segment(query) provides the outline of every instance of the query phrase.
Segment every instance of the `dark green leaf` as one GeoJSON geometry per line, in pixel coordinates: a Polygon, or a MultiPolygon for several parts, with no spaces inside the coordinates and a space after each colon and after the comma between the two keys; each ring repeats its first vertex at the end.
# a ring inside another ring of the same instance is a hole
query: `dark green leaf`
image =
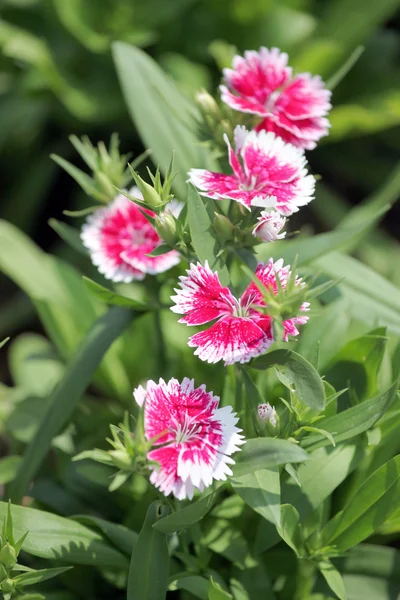
{"type": "Polygon", "coordinates": [[[298,354],[290,350],[279,349],[268,353],[252,361],[250,367],[262,370],[272,367],[276,367],[284,376],[288,383],[294,386],[297,398],[304,404],[315,410],[323,410],[325,406],[325,394],[322,381],[318,373],[312,365],[308,361],[298,354]]]}
{"type": "Polygon", "coordinates": [[[302,549],[302,544],[300,536],[299,521],[299,514],[295,507],[289,504],[283,504],[281,507],[281,513],[280,524],[277,528],[278,533],[282,538],[294,551],[298,555],[302,549]]]}
{"type": "Polygon", "coordinates": [[[9,456],[4,458],[0,459],[0,484],[6,484],[13,480],[20,466],[23,457],[17,456],[9,456]]]}
{"type": "Polygon", "coordinates": [[[103,535],[119,550],[129,556],[131,556],[133,548],[137,541],[138,537],[137,533],[121,525],[96,517],[84,515],[77,515],[72,518],[86,526],[100,530],[103,535]]]}
{"type": "Polygon", "coordinates": [[[167,510],[166,506],[157,501],[153,503],[149,506],[143,526],[133,550],[129,570],[127,592],[127,600],[164,600],[166,596],[168,584],[169,562],[169,555],[166,535],[153,527],[163,516],[167,510]]]}
{"type": "Polygon", "coordinates": [[[319,569],[331,590],[333,591],[340,600],[347,600],[347,595],[344,583],[341,575],[337,569],[333,565],[329,560],[319,563],[319,569]]]}

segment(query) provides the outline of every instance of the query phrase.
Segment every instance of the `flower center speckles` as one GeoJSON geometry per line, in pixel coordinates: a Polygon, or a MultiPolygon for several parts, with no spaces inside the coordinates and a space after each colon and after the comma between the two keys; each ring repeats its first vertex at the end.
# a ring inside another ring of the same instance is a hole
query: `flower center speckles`
{"type": "Polygon", "coordinates": [[[257,182],[257,177],[254,175],[250,175],[252,176],[245,179],[245,181],[240,182],[239,188],[243,191],[252,191],[256,189],[258,181],[257,182]]]}

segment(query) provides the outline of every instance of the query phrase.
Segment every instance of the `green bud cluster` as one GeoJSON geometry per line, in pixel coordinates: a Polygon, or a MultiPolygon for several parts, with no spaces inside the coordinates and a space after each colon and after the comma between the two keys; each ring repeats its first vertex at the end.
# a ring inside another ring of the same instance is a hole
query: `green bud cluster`
{"type": "MultiPolygon", "coordinates": [[[[103,141],[94,146],[86,135],[81,140],[76,136],[70,136],[70,141],[78,153],[89,168],[91,172],[91,177],[86,173],[64,159],[56,155],[52,155],[53,160],[68,172],[82,188],[86,194],[94,199],[98,202],[106,204],[113,200],[117,194],[117,190],[125,187],[131,179],[130,170],[126,167],[129,156],[120,154],[119,147],[119,139],[117,134],[112,134],[108,150],[103,141]]],[[[149,153],[144,153],[136,162],[137,165],[149,153]]]]}

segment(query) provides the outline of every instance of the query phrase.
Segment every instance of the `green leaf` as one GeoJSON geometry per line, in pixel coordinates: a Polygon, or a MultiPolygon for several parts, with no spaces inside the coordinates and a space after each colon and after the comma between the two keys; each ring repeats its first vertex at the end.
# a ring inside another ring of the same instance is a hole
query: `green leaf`
{"type": "Polygon", "coordinates": [[[276,466],[275,468],[257,470],[235,478],[230,481],[235,491],[250,507],[264,518],[278,526],[280,522],[280,485],[279,470],[276,466]]]}
{"type": "Polygon", "coordinates": [[[208,580],[203,577],[196,575],[189,575],[184,577],[180,577],[173,582],[174,589],[181,589],[189,592],[197,598],[201,600],[208,600],[208,590],[209,584],[208,580]]]}
{"type": "Polygon", "coordinates": [[[0,484],[6,484],[13,480],[20,466],[23,457],[17,456],[7,456],[7,457],[0,459],[0,484]]]}
{"type": "Polygon", "coordinates": [[[151,57],[133,46],[117,41],[113,46],[113,55],[117,71],[128,108],[135,125],[145,145],[151,149],[154,162],[165,172],[170,162],[172,152],[174,152],[174,166],[178,172],[174,182],[174,188],[180,196],[185,197],[187,189],[186,182],[188,171],[194,167],[205,168],[214,168],[211,159],[207,157],[205,148],[201,147],[194,134],[195,126],[195,110],[189,101],[183,96],[151,57]]]}
{"type": "Polygon", "coordinates": [[[400,327],[400,291],[397,287],[360,261],[338,252],[334,252],[315,261],[314,266],[333,279],[343,279],[339,286],[342,295],[351,302],[349,309],[349,315],[358,320],[363,321],[376,328],[378,314],[378,324],[388,326],[398,334],[400,327]]]}
{"type": "Polygon", "coordinates": [[[13,580],[17,588],[33,585],[52,578],[72,569],[72,567],[61,567],[55,568],[43,569],[24,573],[13,578],[13,580]]]}
{"type": "MultiPolygon", "coordinates": [[[[318,426],[322,428],[333,435],[336,443],[349,439],[371,428],[387,411],[395,399],[398,387],[398,379],[389,389],[376,397],[365,401],[338,414],[331,417],[323,418],[318,421],[318,426]]],[[[306,448],[313,447],[320,447],[330,443],[323,435],[310,435],[301,442],[302,446],[306,448]]]]}
{"type": "Polygon", "coordinates": [[[153,526],[159,531],[166,533],[170,533],[187,528],[199,521],[209,512],[215,500],[216,492],[211,492],[206,495],[204,495],[198,500],[156,521],[153,526]]]}
{"type": "Polygon", "coordinates": [[[231,600],[233,599],[232,595],[224,590],[214,581],[212,577],[210,577],[209,587],[208,592],[208,600],[231,600]]]}
{"type": "Polygon", "coordinates": [[[386,345],[388,340],[385,328],[379,328],[361,337],[348,342],[332,360],[326,370],[326,378],[332,384],[335,389],[342,389],[346,387],[350,388],[350,392],[360,400],[371,397],[379,388],[378,375],[382,362],[386,345]]]}
{"type": "MultiPolygon", "coordinates": [[[[302,484],[301,488],[292,480],[284,481],[281,487],[281,503],[286,504],[292,504],[298,512],[302,521],[322,504],[358,465],[365,455],[365,445],[360,441],[356,444],[343,444],[335,448],[322,448],[313,452],[310,456],[310,460],[298,467],[298,475],[302,484]]],[[[274,545],[280,540],[275,528],[266,521],[260,522],[255,545],[255,550],[257,554],[274,545]]]]}
{"type": "Polygon", "coordinates": [[[129,570],[127,592],[127,600],[164,600],[166,596],[168,584],[169,562],[169,555],[166,535],[153,527],[163,516],[168,510],[166,506],[157,501],[152,503],[148,508],[145,520],[137,541],[132,553],[130,566],[129,570]]]}
{"type": "Polygon", "coordinates": [[[298,555],[301,553],[302,545],[299,526],[299,514],[295,507],[290,504],[283,504],[281,507],[281,512],[280,525],[276,527],[280,536],[294,551],[298,555]]]}
{"type": "Polygon", "coordinates": [[[43,420],[36,435],[25,451],[23,461],[17,476],[10,489],[10,495],[14,502],[19,501],[27,490],[30,482],[35,476],[50,447],[53,438],[65,427],[72,415],[76,406],[91,380],[94,372],[99,365],[105,353],[113,342],[124,330],[132,320],[132,313],[121,307],[114,307],[107,313],[97,319],[81,344],[79,349],[70,363],[63,378],[53,393],[50,402],[50,408],[43,420]]]}
{"type": "Polygon", "coordinates": [[[88,251],[83,244],[81,240],[79,231],[75,228],[65,223],[52,218],[48,222],[50,226],[68,245],[81,254],[88,256],[88,251]]]}
{"type": "Polygon", "coordinates": [[[386,518],[398,505],[400,490],[400,455],[390,460],[371,475],[359,488],[342,511],[335,516],[324,528],[321,533],[321,540],[317,545],[329,546],[334,545],[338,551],[342,552],[359,543],[376,531],[386,518]]]}
{"type": "Polygon", "coordinates": [[[276,438],[254,438],[246,441],[242,451],[237,455],[236,464],[232,466],[234,479],[255,471],[275,467],[282,464],[302,462],[309,459],[309,455],[304,450],[294,443],[284,440],[276,438]]]}
{"type": "MultiPolygon", "coordinates": [[[[266,244],[260,245],[257,249],[257,254],[260,260],[266,261],[271,255],[276,259],[283,258],[285,263],[293,263],[297,258],[297,266],[303,266],[332,252],[345,248],[354,247],[355,240],[359,243],[363,236],[369,232],[372,226],[378,222],[391,207],[387,204],[375,206],[373,210],[363,213],[360,218],[351,218],[352,210],[349,214],[349,220],[336,230],[326,233],[320,234],[307,238],[303,238],[281,242],[274,242],[274,249],[269,249],[266,244]]],[[[344,275],[343,273],[332,279],[341,279],[344,275]]]]}
{"type": "MultiPolygon", "coordinates": [[[[28,531],[30,532],[23,543],[22,548],[27,553],[46,559],[55,559],[74,564],[92,565],[98,567],[117,569],[125,568],[127,564],[126,557],[108,545],[99,534],[70,519],[36,509],[12,505],[12,512],[15,537],[18,538],[28,531]]],[[[0,522],[6,516],[9,504],[0,501],[0,522]]]]}
{"type": "Polygon", "coordinates": [[[363,53],[365,49],[363,46],[357,46],[355,49],[341,67],[337,70],[335,74],[329,78],[329,79],[326,83],[326,87],[331,90],[335,88],[349,72],[353,67],[359,59],[363,53]]]}
{"type": "Polygon", "coordinates": [[[211,270],[217,271],[222,285],[228,285],[230,280],[228,271],[225,261],[222,256],[217,257],[221,247],[216,234],[214,230],[208,213],[202,199],[193,186],[189,186],[189,192],[187,201],[188,205],[188,212],[190,231],[193,245],[198,257],[203,264],[208,261],[211,270]]]}
{"type": "Polygon", "coordinates": [[[290,350],[282,350],[274,350],[254,360],[249,364],[253,368],[263,370],[274,366],[283,374],[289,385],[293,384],[297,399],[307,406],[315,410],[323,410],[325,406],[325,393],[321,378],[316,370],[308,361],[298,354],[290,350]]]}
{"type": "Polygon", "coordinates": [[[130,557],[133,549],[137,541],[138,537],[137,533],[120,524],[116,524],[101,518],[85,515],[78,515],[71,517],[75,520],[84,525],[100,530],[103,535],[119,550],[130,557]]]}
{"type": "Polygon", "coordinates": [[[341,575],[339,572],[329,560],[321,562],[318,566],[320,571],[327,583],[330,588],[336,595],[340,600],[347,600],[347,595],[344,583],[341,575]]]}
{"type": "Polygon", "coordinates": [[[74,218],[79,218],[91,214],[97,210],[99,209],[99,205],[93,205],[95,206],[91,206],[84,209],[72,211],[68,210],[64,210],[63,213],[66,216],[74,218]]]}
{"type": "Polygon", "coordinates": [[[146,304],[119,294],[95,282],[89,278],[84,276],[83,281],[86,287],[92,295],[105,304],[119,306],[129,308],[135,311],[142,312],[156,309],[157,307],[150,304],[146,304]]]}

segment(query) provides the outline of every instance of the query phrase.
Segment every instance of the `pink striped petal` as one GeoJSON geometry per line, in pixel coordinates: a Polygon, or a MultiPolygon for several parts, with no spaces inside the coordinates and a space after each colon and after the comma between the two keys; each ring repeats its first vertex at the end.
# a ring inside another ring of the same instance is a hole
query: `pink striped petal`
{"type": "Polygon", "coordinates": [[[176,313],[185,315],[179,322],[189,325],[200,325],[208,322],[225,315],[231,315],[237,305],[237,301],[228,288],[221,285],[217,273],[212,272],[207,262],[202,266],[199,262],[197,265],[191,264],[190,268],[187,272],[187,276],[180,276],[180,289],[175,289],[177,295],[170,298],[176,304],[170,309],[176,313]]]}
{"type": "Polygon", "coordinates": [[[202,360],[211,363],[215,363],[223,359],[226,366],[237,362],[241,363],[245,363],[265,352],[270,346],[273,340],[269,338],[265,332],[251,318],[233,317],[224,317],[208,329],[191,337],[189,341],[189,346],[196,348],[195,354],[202,360]]]}

